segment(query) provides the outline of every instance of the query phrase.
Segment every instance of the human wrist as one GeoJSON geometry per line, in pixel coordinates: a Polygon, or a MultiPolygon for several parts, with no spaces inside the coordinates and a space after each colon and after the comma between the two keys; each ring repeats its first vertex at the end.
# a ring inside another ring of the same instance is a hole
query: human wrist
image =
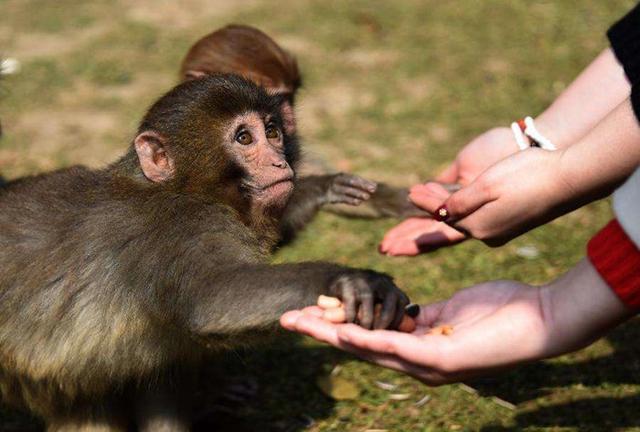
{"type": "Polygon", "coordinates": [[[610,329],[633,316],[633,311],[628,307],[617,297],[598,273],[588,259],[583,259],[580,263],[563,275],[542,288],[545,298],[542,304],[547,304],[542,309],[545,318],[545,326],[548,330],[548,346],[545,350],[545,357],[556,356],[583,348],[601,337],[610,329]]]}
{"type": "Polygon", "coordinates": [[[570,128],[569,122],[564,118],[546,110],[535,118],[535,123],[538,130],[541,134],[549,139],[559,149],[568,147],[572,144],[574,140],[567,132],[570,128]]]}

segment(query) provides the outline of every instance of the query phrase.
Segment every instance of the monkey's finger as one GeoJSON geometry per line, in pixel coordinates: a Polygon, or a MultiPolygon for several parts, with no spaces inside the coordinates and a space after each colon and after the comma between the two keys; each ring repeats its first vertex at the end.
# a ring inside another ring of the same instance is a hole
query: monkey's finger
{"type": "Polygon", "coordinates": [[[351,281],[347,281],[342,284],[341,294],[344,307],[345,311],[345,321],[351,323],[355,322],[357,314],[357,305],[356,290],[351,281]]]}
{"type": "Polygon", "coordinates": [[[358,315],[360,319],[359,323],[363,328],[371,329],[373,324],[374,318],[374,297],[370,289],[366,288],[365,291],[361,292],[359,296],[360,303],[358,315]]]}
{"type": "Polygon", "coordinates": [[[370,193],[354,187],[349,186],[337,185],[332,186],[332,192],[338,197],[348,197],[355,198],[361,200],[367,200],[371,197],[370,193]]]}
{"type": "Polygon", "coordinates": [[[403,306],[401,307],[406,308],[410,303],[411,305],[411,301],[409,298],[403,291],[399,290],[400,293],[399,298],[399,303],[403,306]]]}
{"type": "Polygon", "coordinates": [[[391,324],[388,328],[391,329],[398,329],[402,321],[405,314],[405,310],[404,310],[406,305],[402,301],[398,301],[395,305],[395,309],[394,318],[391,324]]]}
{"type": "Polygon", "coordinates": [[[373,181],[365,179],[361,177],[353,175],[344,175],[339,175],[336,179],[336,183],[342,185],[354,187],[368,192],[373,194],[377,189],[377,183],[373,181]]]}
{"type": "Polygon", "coordinates": [[[374,324],[374,329],[386,329],[391,323],[394,318],[396,311],[396,304],[398,301],[398,297],[396,292],[391,291],[384,299],[382,305],[381,313],[376,318],[374,324]]]}

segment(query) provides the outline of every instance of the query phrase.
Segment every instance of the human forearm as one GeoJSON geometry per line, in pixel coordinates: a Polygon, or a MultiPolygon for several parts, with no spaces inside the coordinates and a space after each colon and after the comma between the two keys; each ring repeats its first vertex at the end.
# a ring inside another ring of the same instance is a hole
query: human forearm
{"type": "Polygon", "coordinates": [[[571,199],[580,205],[608,195],[628,177],[640,163],[640,124],[635,116],[629,99],[627,98],[602,120],[598,125],[576,144],[564,150],[561,160],[559,178],[562,185],[566,185],[571,199]]]}
{"type": "Polygon", "coordinates": [[[588,345],[603,335],[612,328],[633,316],[634,312],[621,301],[598,273],[589,260],[585,258],[577,265],[563,276],[542,288],[543,309],[548,335],[548,344],[544,352],[544,357],[550,357],[577,350],[588,345]]]}
{"type": "Polygon", "coordinates": [[[563,91],[547,109],[536,118],[536,125],[540,132],[560,148],[565,148],[576,142],[597,124],[610,112],[618,106],[629,95],[631,88],[623,69],[611,49],[607,48],[563,91]]]}

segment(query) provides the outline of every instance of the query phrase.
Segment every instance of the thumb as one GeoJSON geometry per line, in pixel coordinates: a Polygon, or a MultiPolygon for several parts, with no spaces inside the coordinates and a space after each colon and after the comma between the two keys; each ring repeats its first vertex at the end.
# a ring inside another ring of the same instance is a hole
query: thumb
{"type": "Polygon", "coordinates": [[[470,215],[483,206],[495,200],[488,188],[482,186],[482,180],[478,179],[467,186],[450,195],[446,201],[439,208],[433,211],[439,211],[443,206],[448,214],[442,218],[444,222],[451,223],[462,219],[470,215]]]}

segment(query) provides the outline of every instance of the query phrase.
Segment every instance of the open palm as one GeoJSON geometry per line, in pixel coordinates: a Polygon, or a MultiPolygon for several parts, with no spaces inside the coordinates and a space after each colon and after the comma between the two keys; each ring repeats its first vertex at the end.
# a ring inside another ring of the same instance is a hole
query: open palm
{"type": "Polygon", "coordinates": [[[289,312],[282,317],[281,322],[284,327],[313,337],[355,354],[369,361],[410,374],[428,384],[437,385],[461,380],[493,370],[503,368],[524,360],[540,358],[546,345],[547,335],[538,288],[512,281],[497,281],[478,285],[459,292],[446,301],[424,306],[417,320],[417,329],[411,334],[383,330],[369,331],[352,324],[333,324],[321,319],[316,308],[289,312]],[[453,333],[447,336],[427,333],[431,328],[443,324],[453,326],[453,333]]]}

